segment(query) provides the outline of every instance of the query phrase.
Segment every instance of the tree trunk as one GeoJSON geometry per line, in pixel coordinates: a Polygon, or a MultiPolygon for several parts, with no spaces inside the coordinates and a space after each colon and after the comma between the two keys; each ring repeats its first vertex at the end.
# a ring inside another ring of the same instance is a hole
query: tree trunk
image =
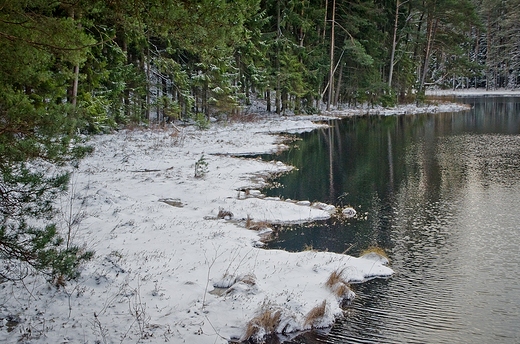
{"type": "Polygon", "coordinates": [[[392,84],[393,72],[394,66],[394,62],[396,46],[397,39],[398,19],[400,3],[399,0],[397,0],[396,5],[396,9],[393,34],[392,47],[390,61],[390,66],[388,81],[388,87],[391,88],[392,84]]]}
{"type": "Polygon", "coordinates": [[[334,42],[335,14],[335,10],[336,0],[333,0],[332,14],[331,31],[330,54],[330,64],[329,83],[327,107],[327,110],[330,110],[330,105],[331,105],[334,86],[333,87],[334,79],[334,42]]]}
{"type": "Polygon", "coordinates": [[[150,122],[152,121],[150,107],[151,103],[150,99],[151,81],[151,62],[149,45],[150,39],[149,34],[147,35],[146,50],[146,56],[142,58],[146,59],[145,65],[146,71],[146,86],[145,90],[146,94],[145,99],[145,109],[146,117],[150,122]]]}
{"type": "Polygon", "coordinates": [[[74,67],[74,77],[72,89],[72,93],[71,98],[72,96],[71,102],[74,107],[76,106],[77,102],[77,98],[79,82],[79,66],[77,63],[74,67]]]}
{"type": "MultiPolygon", "coordinates": [[[[477,27],[476,34],[476,43],[475,50],[474,54],[475,58],[473,62],[474,62],[478,63],[479,59],[480,40],[480,35],[479,30],[477,27]]],[[[477,76],[474,77],[475,84],[475,88],[477,88],[477,76]]],[[[468,89],[469,87],[469,81],[468,83],[468,89]]]]}
{"type": "Polygon", "coordinates": [[[281,113],[281,108],[280,75],[280,52],[281,22],[281,17],[280,0],[277,0],[277,30],[276,53],[276,86],[275,103],[276,113],[279,114],[281,113]]]}
{"type": "Polygon", "coordinates": [[[267,112],[271,112],[271,93],[269,89],[266,92],[266,103],[267,101],[266,110],[267,112]]]}
{"type": "Polygon", "coordinates": [[[421,75],[419,87],[419,95],[424,91],[424,87],[427,71],[428,73],[429,60],[434,37],[437,24],[438,20],[431,17],[428,20],[427,41],[425,54],[423,64],[423,69],[421,75]]]}
{"type": "Polygon", "coordinates": [[[323,42],[325,42],[326,34],[327,25],[328,7],[328,0],[325,0],[325,9],[324,22],[323,33],[322,38],[323,36],[323,42]]]}
{"type": "MultiPolygon", "coordinates": [[[[72,83],[72,87],[70,93],[70,100],[69,100],[73,107],[76,107],[79,82],[79,64],[76,64],[73,69],[74,78],[72,83]]],[[[71,8],[70,11],[69,15],[74,22],[75,19],[75,13],[74,8],[71,8]]],[[[78,23],[78,27],[81,28],[81,23],[78,23]]]]}
{"type": "Polygon", "coordinates": [[[338,77],[337,84],[335,89],[334,102],[334,106],[337,106],[339,100],[342,78],[344,63],[340,60],[338,63],[340,64],[340,68],[338,73],[338,77]]]}
{"type": "Polygon", "coordinates": [[[488,11],[487,20],[487,30],[486,36],[487,34],[486,41],[487,39],[486,56],[486,90],[487,92],[490,88],[491,72],[492,67],[491,66],[491,59],[492,61],[491,54],[491,16],[489,12],[488,11]]]}

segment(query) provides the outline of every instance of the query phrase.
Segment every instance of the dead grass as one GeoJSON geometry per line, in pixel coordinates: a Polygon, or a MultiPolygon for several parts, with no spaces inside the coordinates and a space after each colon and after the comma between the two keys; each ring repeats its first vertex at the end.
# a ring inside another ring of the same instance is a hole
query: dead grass
{"type": "Polygon", "coordinates": [[[303,248],[303,251],[307,251],[316,252],[316,250],[314,249],[312,244],[305,244],[303,248]]]}
{"type": "Polygon", "coordinates": [[[274,334],[277,328],[280,323],[281,317],[281,311],[273,309],[270,305],[263,303],[260,313],[248,322],[244,336],[242,340],[244,341],[251,340],[255,341],[255,336],[262,331],[267,335],[274,334]]]}
{"type": "Polygon", "coordinates": [[[340,283],[342,284],[337,284],[335,289],[334,291],[337,297],[338,296],[340,298],[348,298],[349,295],[351,291],[350,285],[347,283],[340,283]]]}
{"type": "Polygon", "coordinates": [[[350,286],[343,276],[344,269],[338,270],[332,272],[327,280],[324,284],[339,298],[348,298],[349,294],[350,294],[351,290],[350,286]]]}
{"type": "Polygon", "coordinates": [[[227,116],[227,121],[230,123],[236,122],[243,123],[252,123],[257,122],[260,120],[260,116],[258,114],[254,113],[247,113],[236,112],[232,113],[228,113],[227,116]]]}
{"type": "Polygon", "coordinates": [[[245,226],[247,229],[251,229],[251,227],[253,222],[250,216],[248,215],[247,214],[246,223],[245,221],[245,226]]]}
{"type": "Polygon", "coordinates": [[[385,250],[379,247],[375,246],[371,246],[361,252],[360,256],[367,255],[365,254],[375,253],[385,258],[389,261],[391,261],[390,260],[385,251],[385,250]]]}
{"type": "Polygon", "coordinates": [[[234,215],[233,214],[231,211],[225,210],[223,208],[219,208],[219,211],[217,215],[217,219],[232,219],[234,215]]]}
{"type": "Polygon", "coordinates": [[[253,274],[246,274],[240,278],[240,281],[244,283],[252,286],[256,285],[256,276],[253,274]]]}
{"type": "Polygon", "coordinates": [[[271,228],[271,224],[269,222],[265,221],[255,221],[248,215],[246,219],[245,226],[248,229],[257,231],[268,228],[271,228]]]}
{"type": "Polygon", "coordinates": [[[316,306],[308,312],[305,318],[304,327],[310,326],[314,328],[314,325],[320,320],[324,317],[327,303],[325,299],[321,304],[316,306]]]}
{"type": "Polygon", "coordinates": [[[342,276],[344,269],[340,269],[342,270],[336,270],[331,273],[328,279],[325,284],[327,287],[331,288],[335,285],[339,283],[343,283],[345,282],[342,276]]]}

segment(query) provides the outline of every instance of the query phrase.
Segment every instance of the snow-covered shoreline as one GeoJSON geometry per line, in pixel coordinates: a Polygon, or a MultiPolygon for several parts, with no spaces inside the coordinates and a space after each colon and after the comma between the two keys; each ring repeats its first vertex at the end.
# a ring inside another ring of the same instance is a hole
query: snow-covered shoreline
{"type": "MultiPolygon", "coordinates": [[[[214,123],[209,130],[201,131],[192,126],[150,130],[125,130],[92,138],[95,153],[83,160],[73,175],[70,193],[59,201],[67,219],[76,216],[81,220],[73,228],[74,240],[95,251],[96,257],[84,267],[81,278],[59,290],[53,289],[42,278],[28,278],[24,284],[1,283],[0,338],[3,342],[60,343],[98,342],[103,343],[149,342],[196,343],[223,343],[244,338],[254,332],[258,338],[270,331],[288,333],[331,325],[342,312],[340,305],[343,299],[354,297],[345,285],[394,274],[383,258],[373,254],[359,258],[337,253],[309,251],[296,253],[260,249],[259,232],[245,227],[265,228],[263,224],[271,222],[300,222],[328,218],[334,210],[326,205],[258,197],[258,189],[265,185],[267,175],[291,169],[280,162],[268,162],[236,156],[242,154],[273,152],[284,148],[282,133],[309,131],[321,127],[314,120],[365,113],[363,109],[349,111],[336,111],[323,116],[270,117],[247,123],[214,123]],[[205,161],[208,168],[195,178],[195,163],[205,161]]],[[[396,109],[369,109],[369,113],[392,114],[422,112],[425,108],[404,107],[396,109]]],[[[434,112],[461,110],[453,105],[442,105],[426,110],[434,112]]]]}
{"type": "Polygon", "coordinates": [[[488,90],[481,88],[471,88],[469,89],[447,89],[443,90],[437,89],[427,90],[426,93],[427,96],[449,96],[462,97],[485,96],[520,96],[520,89],[516,89],[512,90],[504,89],[488,90]]]}

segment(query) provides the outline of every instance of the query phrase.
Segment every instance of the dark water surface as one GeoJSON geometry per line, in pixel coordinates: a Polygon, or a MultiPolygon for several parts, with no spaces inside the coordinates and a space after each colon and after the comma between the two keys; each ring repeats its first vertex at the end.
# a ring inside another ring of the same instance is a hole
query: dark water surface
{"type": "Polygon", "coordinates": [[[468,112],[381,117],[377,116],[355,117],[330,123],[333,127],[304,134],[293,149],[268,159],[282,160],[296,166],[299,170],[279,178],[280,187],[264,191],[269,195],[301,200],[320,201],[339,205],[352,205],[359,215],[346,223],[325,222],[309,227],[297,226],[279,233],[269,247],[297,251],[307,247],[356,255],[369,246],[376,245],[386,249],[396,274],[388,280],[377,280],[354,286],[358,298],[345,310],[345,316],[326,334],[306,333],[290,343],[520,343],[520,98],[510,97],[460,99],[474,107],[468,112]]]}

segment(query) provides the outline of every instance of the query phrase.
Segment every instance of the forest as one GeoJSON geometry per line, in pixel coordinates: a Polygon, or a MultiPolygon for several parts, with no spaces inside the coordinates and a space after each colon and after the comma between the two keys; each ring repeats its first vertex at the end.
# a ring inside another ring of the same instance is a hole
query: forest
{"type": "MultiPolygon", "coordinates": [[[[77,161],[89,151],[77,134],[102,132],[131,123],[141,124],[177,120],[194,120],[202,126],[212,117],[239,115],[255,110],[248,105],[261,104],[261,110],[276,113],[311,114],[343,104],[350,106],[365,104],[388,106],[406,102],[423,102],[426,88],[516,88],[520,82],[520,0],[235,0],[131,0],[2,0],[0,6],[0,198],[1,207],[0,256],[5,259],[21,260],[55,278],[74,278],[76,264],[91,256],[57,235],[53,224],[40,228],[29,219],[48,219],[52,213],[52,200],[67,184],[68,174],[47,176],[35,171],[36,162],[46,162],[57,166],[77,161]]],[[[7,263],[0,276],[11,278],[16,267],[7,263]]]]}
{"type": "Polygon", "coordinates": [[[262,100],[268,112],[316,113],[322,103],[329,108],[338,104],[378,103],[384,106],[413,100],[422,96],[426,87],[457,88],[471,87],[498,88],[516,88],[519,81],[520,44],[519,1],[478,0],[357,0],[353,1],[269,0],[210,1],[148,0],[122,1],[118,0],[86,1],[15,0],[2,2],[0,20],[2,111],[13,97],[25,98],[35,109],[51,105],[73,110],[91,132],[116,123],[183,118],[200,114],[207,116],[236,111],[256,100],[262,100]]]}

